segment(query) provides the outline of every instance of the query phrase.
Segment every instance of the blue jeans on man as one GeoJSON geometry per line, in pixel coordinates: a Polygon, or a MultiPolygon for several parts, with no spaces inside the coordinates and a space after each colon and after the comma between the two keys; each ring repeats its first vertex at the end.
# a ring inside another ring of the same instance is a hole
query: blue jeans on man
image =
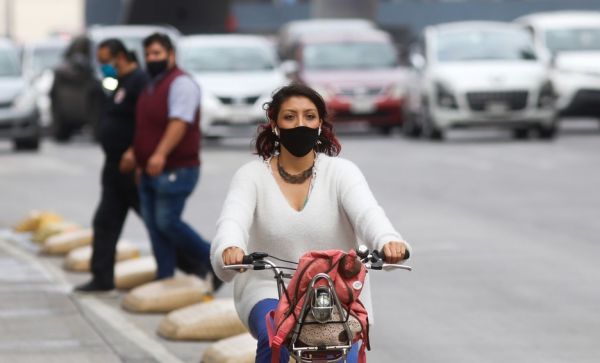
{"type": "Polygon", "coordinates": [[[211,269],[210,258],[210,244],[205,240],[186,223],[182,219],[182,215],[186,201],[193,191],[199,179],[199,167],[192,167],[167,170],[154,178],[144,173],[141,178],[139,189],[142,215],[151,239],[152,246],[158,268],[157,279],[171,278],[175,272],[177,261],[177,251],[187,254],[194,261],[201,267],[195,271],[203,278],[211,269]]]}

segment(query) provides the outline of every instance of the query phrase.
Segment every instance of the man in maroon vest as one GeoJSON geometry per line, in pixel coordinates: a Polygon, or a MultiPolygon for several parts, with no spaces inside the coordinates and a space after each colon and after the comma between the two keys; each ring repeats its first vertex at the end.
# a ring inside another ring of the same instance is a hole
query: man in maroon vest
{"type": "Polygon", "coordinates": [[[142,215],[149,233],[158,267],[157,277],[161,279],[173,276],[175,272],[177,251],[186,253],[199,267],[194,271],[202,277],[210,274],[215,289],[221,284],[212,271],[210,260],[210,244],[181,219],[185,203],[198,181],[200,161],[199,157],[201,136],[199,124],[200,118],[200,90],[195,81],[177,66],[174,47],[169,37],[164,34],[157,33],[145,38],[144,45],[147,69],[152,81],[140,95],[137,103],[136,126],[133,149],[124,156],[122,162],[129,165],[137,164],[141,171],[140,186],[140,198],[142,215]]]}

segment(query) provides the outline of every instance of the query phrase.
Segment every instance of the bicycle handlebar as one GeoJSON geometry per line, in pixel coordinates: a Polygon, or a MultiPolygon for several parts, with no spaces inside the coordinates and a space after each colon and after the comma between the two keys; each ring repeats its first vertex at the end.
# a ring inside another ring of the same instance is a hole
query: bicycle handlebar
{"type": "MultiPolygon", "coordinates": [[[[367,269],[376,270],[387,270],[385,271],[400,269],[412,271],[412,267],[402,264],[389,264],[384,262],[385,258],[385,255],[376,250],[372,251],[369,255],[369,251],[364,249],[360,249],[358,256],[367,269]]],[[[272,262],[264,259],[270,255],[263,252],[255,252],[243,256],[241,264],[229,265],[222,267],[226,270],[240,270],[245,269],[254,270],[277,269],[280,267],[272,262]]],[[[410,254],[408,250],[405,251],[405,260],[409,258],[410,254]]]]}

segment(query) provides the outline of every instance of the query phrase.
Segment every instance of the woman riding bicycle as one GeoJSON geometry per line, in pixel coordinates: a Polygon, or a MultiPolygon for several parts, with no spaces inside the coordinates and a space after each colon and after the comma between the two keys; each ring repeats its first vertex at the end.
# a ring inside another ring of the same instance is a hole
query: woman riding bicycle
{"type": "MultiPolygon", "coordinates": [[[[242,166],[234,176],[217,225],[217,232],[211,248],[212,263],[217,276],[225,281],[231,281],[237,273],[223,270],[224,265],[241,264],[244,255],[253,251],[262,251],[286,260],[297,261],[303,253],[312,250],[336,249],[345,250],[356,248],[359,244],[366,244],[369,248],[383,251],[388,263],[398,263],[411,249],[394,228],[373,196],[363,175],[353,163],[338,157],[341,147],[328,120],[325,102],[317,92],[305,85],[293,84],[278,90],[266,105],[269,123],[260,127],[255,143],[256,153],[261,157],[242,166]]],[[[264,315],[277,306],[277,288],[271,272],[240,274],[234,282],[234,298],[238,314],[253,336],[258,339],[256,362],[272,362],[264,315]]],[[[360,298],[370,310],[370,290],[366,285],[360,298]]],[[[354,346],[347,362],[356,362],[357,350],[354,346]]],[[[282,349],[280,362],[289,362],[288,353],[282,349]]]]}

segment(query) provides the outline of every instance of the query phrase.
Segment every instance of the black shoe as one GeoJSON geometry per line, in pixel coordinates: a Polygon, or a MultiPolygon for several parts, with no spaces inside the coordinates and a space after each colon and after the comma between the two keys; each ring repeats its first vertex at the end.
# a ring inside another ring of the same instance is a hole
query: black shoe
{"type": "Polygon", "coordinates": [[[75,287],[74,291],[80,293],[103,293],[110,292],[114,290],[114,286],[107,286],[98,284],[95,280],[92,280],[87,283],[75,287]]]}

